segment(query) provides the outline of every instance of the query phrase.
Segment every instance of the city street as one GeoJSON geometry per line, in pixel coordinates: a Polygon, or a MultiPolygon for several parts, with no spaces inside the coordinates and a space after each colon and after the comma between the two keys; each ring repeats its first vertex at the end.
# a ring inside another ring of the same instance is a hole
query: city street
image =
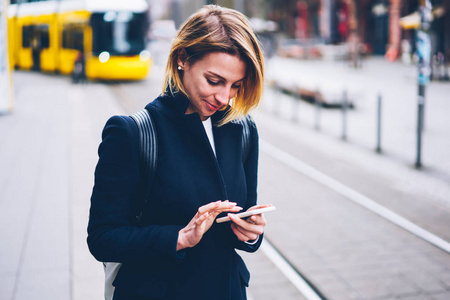
{"type": "MultiPolygon", "coordinates": [[[[339,95],[346,88],[356,108],[348,112],[348,141],[341,140],[342,113],[338,110],[320,110],[320,130],[315,129],[317,112],[314,106],[267,88],[260,108],[252,114],[257,123],[260,135],[259,204],[270,203],[278,208],[265,216],[268,221],[265,237],[291,265],[327,299],[450,299],[450,253],[414,233],[426,233],[447,245],[450,241],[450,132],[448,119],[450,84],[436,82],[428,86],[424,145],[423,170],[414,169],[416,101],[415,76],[413,67],[386,63],[381,58],[368,59],[361,70],[350,69],[343,63],[297,61],[276,57],[267,63],[267,78],[277,78],[286,82],[314,86],[330,95],[339,95]],[[375,109],[378,92],[383,95],[383,150],[380,155],[375,152],[375,109]],[[403,217],[417,227],[410,230],[401,226],[403,217]]],[[[102,129],[107,119],[114,114],[128,115],[140,110],[161,92],[164,58],[155,62],[151,75],[144,81],[121,83],[90,82],[84,85],[73,85],[68,77],[21,71],[14,72],[15,109],[10,115],[0,115],[0,239],[1,245],[0,298],[10,300],[35,299],[52,299],[91,300],[103,298],[103,266],[89,254],[86,243],[86,231],[90,196],[102,129]]],[[[281,300],[307,299],[273,260],[266,247],[262,247],[256,254],[241,253],[251,272],[249,295],[250,300],[281,300]]]]}

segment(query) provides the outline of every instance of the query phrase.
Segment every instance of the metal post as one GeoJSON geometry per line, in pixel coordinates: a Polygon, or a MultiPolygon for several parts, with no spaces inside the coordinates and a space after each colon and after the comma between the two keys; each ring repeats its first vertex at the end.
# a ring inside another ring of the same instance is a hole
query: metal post
{"type": "Polygon", "coordinates": [[[377,142],[376,151],[377,153],[381,153],[381,116],[382,102],[382,98],[381,94],[378,95],[377,115],[377,142]]]}
{"type": "Polygon", "coordinates": [[[417,168],[421,168],[422,166],[421,158],[422,148],[422,141],[423,123],[424,117],[425,95],[425,85],[419,85],[418,98],[418,102],[417,135],[417,147],[416,158],[415,167],[417,168]]]}
{"type": "Polygon", "coordinates": [[[342,140],[347,140],[347,113],[348,105],[347,96],[347,92],[348,91],[344,90],[342,104],[342,140]]]}
{"type": "Polygon", "coordinates": [[[431,51],[431,43],[429,33],[432,17],[432,6],[430,0],[423,0],[420,9],[421,26],[417,33],[417,37],[416,41],[417,45],[418,67],[418,90],[417,137],[417,149],[415,167],[420,169],[422,166],[421,158],[422,146],[422,136],[424,125],[425,92],[425,86],[429,83],[431,71],[430,65],[431,51]]]}
{"type": "Polygon", "coordinates": [[[316,113],[315,124],[315,128],[316,130],[320,130],[320,125],[321,107],[321,103],[319,99],[319,91],[317,90],[316,89],[314,98],[315,102],[315,107],[316,113]]]}

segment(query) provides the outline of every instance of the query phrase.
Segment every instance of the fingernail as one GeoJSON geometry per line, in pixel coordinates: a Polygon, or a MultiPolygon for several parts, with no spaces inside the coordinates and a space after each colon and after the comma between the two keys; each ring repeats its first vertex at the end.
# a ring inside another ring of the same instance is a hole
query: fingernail
{"type": "Polygon", "coordinates": [[[240,210],[244,209],[243,208],[239,206],[234,207],[237,208],[240,210]]]}

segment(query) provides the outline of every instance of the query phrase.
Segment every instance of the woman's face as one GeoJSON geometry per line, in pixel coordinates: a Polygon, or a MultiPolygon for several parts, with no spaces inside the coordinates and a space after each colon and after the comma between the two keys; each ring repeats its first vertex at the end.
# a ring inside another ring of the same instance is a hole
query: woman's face
{"type": "Polygon", "coordinates": [[[228,105],[230,99],[235,96],[242,83],[245,78],[246,70],[246,64],[241,60],[239,56],[218,52],[213,52],[208,54],[202,59],[191,65],[191,64],[179,60],[177,64],[183,68],[183,77],[182,79],[185,90],[190,99],[190,104],[185,114],[197,112],[203,121],[212,115],[223,106],[228,105]]]}

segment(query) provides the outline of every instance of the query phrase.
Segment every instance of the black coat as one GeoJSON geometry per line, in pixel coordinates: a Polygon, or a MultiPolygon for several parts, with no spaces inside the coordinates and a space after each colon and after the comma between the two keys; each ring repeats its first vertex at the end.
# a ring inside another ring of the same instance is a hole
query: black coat
{"type": "MultiPolygon", "coordinates": [[[[157,166],[148,206],[144,211],[142,222],[138,227],[135,222],[136,203],[143,200],[140,185],[141,179],[138,162],[138,128],[130,117],[114,116],[106,123],[102,136],[103,140],[99,147],[99,160],[95,172],[95,184],[93,189],[88,230],[88,244],[91,252],[98,261],[123,263],[114,283],[116,289],[114,299],[195,299],[199,300],[224,299],[234,300],[245,299],[245,288],[248,284],[250,275],[243,261],[234,249],[254,252],[260,247],[262,236],[254,246],[239,241],[231,230],[230,223],[214,224],[195,247],[176,252],[178,231],[188,224],[200,206],[219,200],[229,200],[246,209],[256,204],[258,152],[258,134],[255,126],[251,126],[251,140],[248,158],[242,162],[242,125],[229,123],[220,127],[213,126],[216,155],[215,157],[198,113],[184,115],[190,101],[179,93],[175,96],[161,96],[146,106],[154,120],[157,132],[158,146],[157,166]]],[[[225,113],[218,111],[212,117],[212,122],[218,122],[225,113]]]]}

